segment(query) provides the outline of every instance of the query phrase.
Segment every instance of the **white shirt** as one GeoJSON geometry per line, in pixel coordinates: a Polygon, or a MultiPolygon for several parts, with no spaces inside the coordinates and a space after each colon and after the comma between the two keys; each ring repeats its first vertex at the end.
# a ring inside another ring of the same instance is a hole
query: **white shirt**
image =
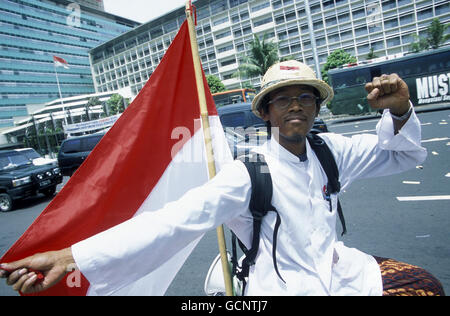
{"type": "MultiPolygon", "coordinates": [[[[281,281],[275,271],[272,258],[273,232],[276,216],[272,211],[267,214],[262,223],[259,250],[255,265],[251,268],[246,295],[382,295],[381,274],[378,265],[373,257],[356,249],[347,247],[336,237],[337,197],[332,195],[332,212],[322,194],[322,188],[327,183],[326,176],[315,154],[307,142],[307,160],[303,162],[272,139],[255,151],[264,154],[273,180],[273,194],[272,203],[278,210],[281,220],[278,236],[276,259],[279,271],[286,283],[281,281]]],[[[156,269],[197,237],[225,222],[246,245],[250,246],[253,219],[248,209],[251,189],[250,178],[244,165],[239,160],[227,165],[207,184],[189,191],[179,200],[168,204],[160,210],[153,212],[145,212],[115,227],[72,246],[72,252],[78,266],[96,292],[101,295],[109,294],[156,269]]],[[[420,124],[414,112],[398,134],[394,136],[392,118],[386,110],[377,127],[377,135],[357,135],[349,138],[329,133],[321,134],[335,156],[339,171],[342,190],[356,179],[395,174],[414,167],[426,158],[426,150],[420,146],[421,138],[420,124]]]]}

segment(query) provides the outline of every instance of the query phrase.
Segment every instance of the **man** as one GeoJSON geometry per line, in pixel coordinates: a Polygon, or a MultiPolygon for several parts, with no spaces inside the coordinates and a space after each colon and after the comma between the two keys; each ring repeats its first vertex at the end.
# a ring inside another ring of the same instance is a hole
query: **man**
{"type": "MultiPolygon", "coordinates": [[[[333,98],[333,91],[325,82],[318,80],[312,70],[301,62],[287,61],[272,66],[263,78],[262,89],[252,103],[253,111],[276,130],[266,144],[256,149],[266,159],[273,181],[273,203],[281,217],[277,240],[276,256],[278,271],[275,271],[272,254],[276,216],[270,212],[264,217],[261,228],[260,243],[255,265],[251,268],[245,295],[354,295],[417,294],[416,287],[426,294],[443,294],[442,288],[437,280],[421,269],[388,259],[376,258],[353,248],[348,248],[336,238],[337,195],[331,195],[331,203],[323,197],[323,187],[327,180],[318,160],[306,139],[321,106],[333,98]],[[400,276],[406,283],[398,284],[391,281],[387,273],[396,269],[413,273],[400,276]],[[418,272],[425,274],[420,279],[411,278],[418,272]]],[[[248,208],[251,192],[250,176],[242,162],[236,161],[227,165],[208,183],[187,193],[179,200],[168,204],[159,211],[147,212],[106,231],[63,250],[36,255],[1,267],[13,270],[6,281],[16,290],[29,293],[48,288],[63,277],[69,265],[76,264],[89,281],[93,291],[100,295],[107,295],[148,274],[196,238],[225,222],[247,247],[251,242],[253,218],[248,208]],[[44,282],[36,282],[36,273],[27,269],[41,270],[45,276],[44,282]]],[[[377,135],[360,135],[349,138],[329,133],[322,135],[336,159],[343,189],[356,179],[387,175],[413,168],[426,158],[426,150],[420,146],[420,124],[409,101],[408,87],[396,74],[378,77],[366,85],[369,103],[374,108],[385,110],[377,129],[377,135]]]]}

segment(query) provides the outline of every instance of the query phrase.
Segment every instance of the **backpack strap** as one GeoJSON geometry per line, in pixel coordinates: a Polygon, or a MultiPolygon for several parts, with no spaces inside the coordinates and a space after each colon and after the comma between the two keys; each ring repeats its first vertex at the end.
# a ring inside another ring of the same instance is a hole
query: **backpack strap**
{"type": "MultiPolygon", "coordinates": [[[[335,194],[339,193],[341,189],[341,185],[339,179],[339,173],[337,165],[334,156],[325,141],[321,137],[316,134],[309,133],[307,137],[311,147],[315,153],[321,165],[327,176],[328,181],[326,190],[328,194],[335,194]]],[[[337,209],[338,215],[342,225],[343,231],[341,235],[343,235],[347,232],[345,220],[342,209],[339,199],[337,201],[337,209]]]]}
{"type": "Polygon", "coordinates": [[[246,156],[243,162],[247,169],[250,176],[252,192],[249,208],[252,214],[253,220],[253,230],[251,248],[247,250],[243,249],[245,256],[245,258],[242,263],[241,271],[236,274],[240,280],[245,282],[244,278],[248,276],[250,267],[255,264],[255,260],[259,249],[260,235],[262,221],[267,212],[272,211],[276,213],[277,217],[273,235],[273,245],[272,254],[274,267],[277,274],[282,281],[285,282],[281,276],[277,266],[276,257],[277,236],[279,227],[281,223],[281,218],[278,212],[271,202],[273,193],[272,179],[263,155],[257,154],[250,157],[246,156]]]}

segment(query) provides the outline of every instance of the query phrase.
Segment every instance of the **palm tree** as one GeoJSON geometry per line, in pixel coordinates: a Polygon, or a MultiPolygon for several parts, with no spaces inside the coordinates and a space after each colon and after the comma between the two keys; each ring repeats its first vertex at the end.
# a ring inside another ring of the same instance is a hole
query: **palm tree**
{"type": "Polygon", "coordinates": [[[257,35],[254,35],[254,39],[250,43],[250,51],[248,56],[244,56],[243,60],[234,76],[237,77],[250,78],[259,76],[263,76],[270,66],[274,64],[279,61],[278,50],[278,46],[276,43],[267,40],[267,34],[264,34],[261,40],[257,35]]]}

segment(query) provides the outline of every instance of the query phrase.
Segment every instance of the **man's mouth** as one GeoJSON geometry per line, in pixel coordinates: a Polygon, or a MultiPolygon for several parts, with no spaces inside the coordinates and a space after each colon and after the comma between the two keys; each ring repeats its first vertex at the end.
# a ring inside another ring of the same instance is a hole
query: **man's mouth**
{"type": "Polygon", "coordinates": [[[303,122],[307,120],[306,117],[305,117],[301,115],[292,115],[285,118],[285,120],[286,122],[297,123],[303,122]]]}

